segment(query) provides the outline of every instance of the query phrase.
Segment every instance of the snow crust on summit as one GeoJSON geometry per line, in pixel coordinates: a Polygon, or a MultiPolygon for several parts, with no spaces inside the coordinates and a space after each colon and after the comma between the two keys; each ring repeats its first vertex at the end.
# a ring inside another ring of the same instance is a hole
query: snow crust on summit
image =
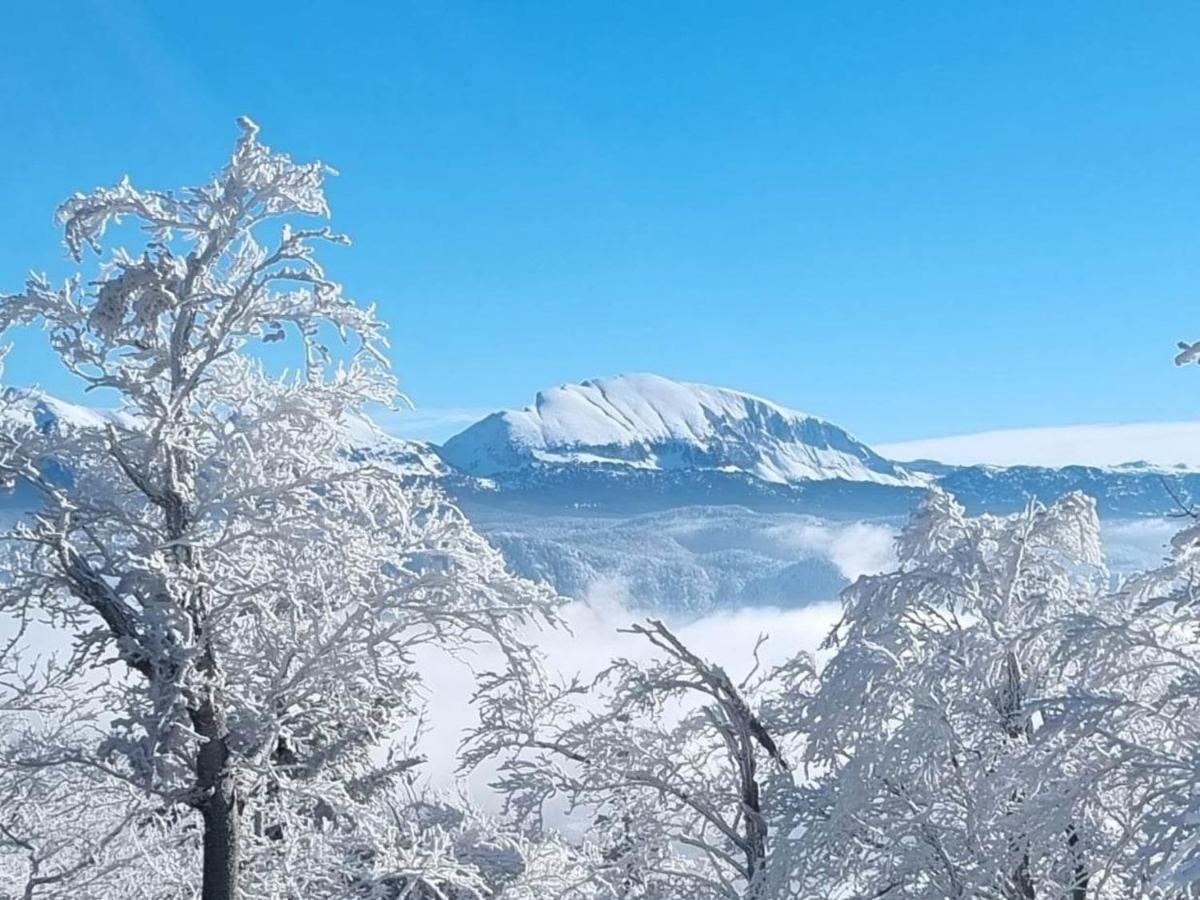
{"type": "Polygon", "coordinates": [[[736,390],[675,381],[653,374],[629,374],[559,386],[539,393],[531,407],[494,413],[445,443],[441,454],[451,465],[477,476],[497,475],[537,465],[604,465],[649,470],[704,469],[743,473],[773,483],[836,479],[904,485],[921,484],[921,479],[882,457],[832,423],[736,390]]]}

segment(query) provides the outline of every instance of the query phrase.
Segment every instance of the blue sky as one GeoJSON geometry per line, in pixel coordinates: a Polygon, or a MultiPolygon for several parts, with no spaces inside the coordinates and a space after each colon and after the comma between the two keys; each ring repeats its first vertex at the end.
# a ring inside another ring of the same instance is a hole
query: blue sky
{"type": "MultiPolygon", "coordinates": [[[[257,119],[268,142],[301,158],[321,157],[343,172],[330,186],[336,224],[356,241],[326,259],[355,295],[377,301],[393,326],[395,364],[410,395],[430,412],[525,404],[541,386],[633,370],[735,386],[833,419],[873,442],[1014,426],[1200,418],[1200,380],[1169,365],[1175,340],[1200,336],[1200,5],[1180,3],[618,3],[142,3],[113,1],[5,5],[0,162],[0,289],[17,290],[27,269],[66,270],[49,215],[64,195],[130,174],[137,183],[163,188],[199,181],[224,160],[240,113],[257,119]]],[[[37,340],[22,335],[6,377],[78,399],[37,340]]]]}

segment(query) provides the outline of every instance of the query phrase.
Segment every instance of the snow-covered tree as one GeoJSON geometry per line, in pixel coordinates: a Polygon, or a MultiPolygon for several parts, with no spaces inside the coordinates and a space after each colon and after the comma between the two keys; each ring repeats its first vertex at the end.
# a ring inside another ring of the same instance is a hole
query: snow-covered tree
{"type": "Polygon", "coordinates": [[[778,830],[800,800],[788,760],[799,736],[800,713],[815,676],[811,661],[802,654],[781,667],[762,671],[756,650],[748,676],[736,682],[720,667],[699,657],[659,620],[627,629],[649,641],[658,654],[650,663],[619,658],[588,687],[573,682],[557,690],[523,691],[485,706],[481,730],[492,750],[509,751],[496,783],[519,814],[537,816],[557,797],[576,815],[591,819],[591,838],[602,850],[599,874],[621,898],[787,898],[792,875],[790,834],[778,830]]]}
{"type": "Polygon", "coordinates": [[[1072,733],[1071,751],[1081,772],[1086,773],[1092,795],[1105,798],[1105,819],[1096,825],[1109,833],[1108,861],[1093,879],[1097,896],[1171,898],[1200,896],[1200,831],[1196,828],[1200,779],[1200,623],[1197,619],[1196,575],[1200,574],[1199,529],[1189,528],[1176,537],[1166,565],[1127,578],[1106,601],[1074,616],[1064,637],[1063,653],[1076,673],[1063,696],[1064,730],[1072,733]]]}
{"type": "Polygon", "coordinates": [[[892,573],[861,578],[843,593],[844,616],[827,643],[835,653],[822,672],[820,691],[807,708],[808,762],[820,777],[813,791],[813,813],[805,831],[808,896],[864,896],[884,898],[1080,898],[1098,896],[1089,887],[1097,843],[1092,828],[1098,814],[1084,786],[1088,782],[1058,741],[1049,739],[1062,712],[1040,702],[1046,694],[1060,694],[1071,673],[1062,668],[1060,653],[1064,618],[1089,607],[1106,583],[1093,501],[1074,493],[1049,506],[1035,502],[1019,515],[968,517],[951,496],[934,489],[898,539],[899,568],[892,573]]]}
{"type": "Polygon", "coordinates": [[[371,845],[363,847],[353,872],[357,891],[364,896],[430,898],[441,900],[542,900],[549,897],[564,900],[615,900],[619,896],[603,876],[603,861],[596,846],[588,842],[572,844],[551,832],[532,834],[474,810],[468,801],[450,802],[417,798],[401,804],[376,806],[382,813],[374,823],[371,845]]]}
{"type": "MultiPolygon", "coordinates": [[[[1067,718],[1089,755],[1084,767],[1095,775],[1096,791],[1109,797],[1110,829],[1114,832],[1113,853],[1122,865],[1110,864],[1101,875],[1120,896],[1165,898],[1200,897],[1200,705],[1200,513],[1187,497],[1176,497],[1187,526],[1174,536],[1163,564],[1126,578],[1105,601],[1075,615],[1064,643],[1064,656],[1073,660],[1078,673],[1064,702],[1067,718]]],[[[1180,343],[1176,365],[1187,365],[1200,359],[1200,343],[1180,343]]]]}
{"type": "MultiPolygon", "coordinates": [[[[554,614],[550,594],[510,575],[497,554],[434,487],[407,483],[384,463],[355,452],[344,425],[369,403],[393,404],[397,387],[384,362],[384,327],[372,308],[352,302],[316,259],[319,245],[346,241],[317,221],[328,216],[321,163],[299,164],[259,143],[257,126],[244,118],[233,156],[208,184],[173,192],[137,189],[128,181],[69,198],[57,211],[68,251],[81,263],[114,226],[130,240],[145,235],[140,250],[115,249],[90,273],[73,275],[60,285],[34,274],[21,293],[0,298],[0,329],[41,325],[62,364],[85,385],[116,396],[120,413],[104,428],[67,430],[2,415],[0,466],[6,476],[38,491],[41,507],[6,536],[0,606],[14,621],[49,621],[73,642],[67,670],[105,714],[22,757],[27,765],[103,771],[163,807],[195,811],[202,834],[204,899],[237,898],[240,878],[254,882],[253,896],[274,896],[305,839],[352,828],[360,807],[419,762],[393,737],[418,719],[421,703],[413,651],[431,642],[453,652],[480,640],[500,645],[511,668],[529,663],[517,629],[554,614]],[[277,345],[277,363],[295,362],[280,375],[263,361],[263,345],[277,345]]],[[[196,815],[179,815],[180,828],[197,829],[196,815]]]]}

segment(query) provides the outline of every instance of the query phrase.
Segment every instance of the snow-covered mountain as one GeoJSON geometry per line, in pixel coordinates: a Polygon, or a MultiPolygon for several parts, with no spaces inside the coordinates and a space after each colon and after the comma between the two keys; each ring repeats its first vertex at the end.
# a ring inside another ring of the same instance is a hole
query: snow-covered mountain
{"type": "MultiPolygon", "coordinates": [[[[402,477],[440,482],[521,574],[548,580],[562,592],[578,598],[613,591],[634,606],[690,614],[751,604],[792,605],[832,598],[842,584],[886,556],[892,532],[933,483],[947,488],[973,512],[1012,512],[1034,497],[1051,500],[1074,489],[1096,496],[1111,539],[1105,541],[1119,566],[1142,562],[1158,553],[1169,530],[1156,527],[1157,518],[1176,510],[1177,498],[1200,497],[1200,471],[1143,464],[1111,466],[952,465],[928,460],[895,463],[831,423],[735,390],[674,382],[655,375],[627,375],[545,390],[528,409],[492,413],[439,447],[389,436],[365,418],[348,423],[348,438],[356,453],[384,462],[402,477]]],[[[136,423],[111,412],[77,406],[34,392],[8,393],[7,413],[45,432],[136,423]]],[[[36,498],[20,487],[0,496],[0,521],[23,513],[36,498]]]]}
{"type": "Polygon", "coordinates": [[[736,505],[766,512],[790,512],[840,520],[905,515],[931,484],[940,484],[957,495],[972,512],[1012,512],[1034,497],[1050,501],[1074,489],[1096,497],[1103,513],[1124,517],[1165,514],[1177,510],[1177,497],[1200,496],[1200,469],[1137,463],[1107,466],[953,465],[925,460],[903,463],[889,459],[831,422],[731,389],[677,382],[656,375],[638,374],[596,379],[543,391],[529,408],[492,413],[446,442],[439,452],[449,468],[452,489],[466,505],[549,512],[589,509],[610,514],[640,514],[678,507],[736,505]]]}
{"type": "Polygon", "coordinates": [[[441,451],[443,459],[462,472],[477,477],[507,476],[533,468],[562,467],[654,471],[718,472],[744,475],[766,483],[782,485],[834,479],[897,486],[920,486],[926,482],[875,452],[832,423],[735,390],[673,381],[654,374],[630,374],[561,386],[541,392],[531,407],[494,413],[447,441],[441,451]]]}
{"type": "Polygon", "coordinates": [[[566,595],[584,597],[614,592],[638,606],[698,615],[714,608],[764,604],[787,606],[832,598],[847,580],[880,565],[895,529],[933,483],[949,489],[973,512],[1016,512],[1034,496],[1049,501],[1075,489],[1096,496],[1106,524],[1106,543],[1117,567],[1144,563],[1160,554],[1163,530],[1152,526],[1176,507],[1174,494],[1200,496],[1200,472],[1142,464],[1115,466],[957,466],[927,460],[897,464],[829,422],[738,391],[673,381],[654,375],[626,375],[544,390],[529,408],[492,413],[445,443],[440,452],[450,471],[444,483],[519,573],[547,580],[566,595]]]}
{"type": "MultiPolygon", "coordinates": [[[[739,506],[763,512],[786,512],[841,520],[903,516],[932,484],[941,484],[973,511],[1011,512],[1035,496],[1049,501],[1073,489],[1096,496],[1102,512],[1120,517],[1160,515],[1176,511],[1178,498],[1200,497],[1200,470],[1138,463],[1114,466],[954,465],[924,460],[898,464],[830,422],[736,390],[673,381],[656,375],[639,374],[596,379],[540,392],[531,407],[490,414],[440,446],[392,437],[363,417],[348,425],[350,441],[362,453],[387,462],[403,476],[436,479],[467,506],[543,513],[591,511],[622,515],[693,506],[739,506]]],[[[109,423],[131,424],[116,413],[67,403],[41,393],[7,389],[8,412],[39,428],[99,428],[109,423]]]]}

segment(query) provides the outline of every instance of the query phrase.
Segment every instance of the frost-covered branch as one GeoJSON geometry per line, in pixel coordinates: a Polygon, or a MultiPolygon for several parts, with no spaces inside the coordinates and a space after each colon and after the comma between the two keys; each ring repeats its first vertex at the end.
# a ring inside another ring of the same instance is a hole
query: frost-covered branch
{"type": "Polygon", "coordinates": [[[516,692],[501,706],[493,706],[483,725],[496,744],[507,743],[508,755],[496,783],[520,815],[538,815],[555,796],[591,819],[597,839],[611,847],[611,867],[650,896],[666,896],[684,883],[692,896],[732,897],[773,897],[788,880],[787,841],[773,831],[782,811],[798,798],[783,748],[797,739],[798,707],[803,704],[815,673],[806,657],[736,684],[723,669],[697,656],[662,621],[652,620],[626,630],[647,640],[659,654],[650,664],[619,659],[589,687],[573,682],[535,694],[516,692]],[[508,723],[505,732],[490,727],[499,718],[508,723]]]}
{"type": "Polygon", "coordinates": [[[173,192],[137,189],[129,180],[68,199],[56,214],[75,261],[102,254],[111,225],[135,225],[146,237],[139,249],[118,248],[58,287],[36,274],[21,293],[0,298],[0,332],[20,324],[43,327],[63,365],[88,387],[115,390],[122,404],[103,428],[43,427],[31,413],[36,396],[10,390],[0,411],[0,472],[38,492],[41,506],[7,535],[0,607],[21,622],[35,617],[60,629],[74,646],[69,672],[106,714],[95,719],[92,741],[74,741],[70,763],[193,809],[202,834],[205,898],[234,898],[267,839],[310,832],[314,818],[364,815],[361,806],[402,782],[416,761],[393,752],[422,713],[415,651],[428,644],[456,653],[481,643],[500,648],[509,675],[533,682],[538,668],[522,631],[555,621],[551,592],[510,575],[498,554],[436,488],[409,482],[351,445],[347,424],[369,404],[397,402],[396,384],[387,367],[385,329],[374,310],[347,297],[318,260],[318,247],[347,241],[318,220],[329,216],[321,163],[298,163],[260,143],[256,125],[245,119],[231,158],[208,184],[173,192]],[[295,363],[281,375],[268,371],[262,349],[276,343],[295,363]]]}

